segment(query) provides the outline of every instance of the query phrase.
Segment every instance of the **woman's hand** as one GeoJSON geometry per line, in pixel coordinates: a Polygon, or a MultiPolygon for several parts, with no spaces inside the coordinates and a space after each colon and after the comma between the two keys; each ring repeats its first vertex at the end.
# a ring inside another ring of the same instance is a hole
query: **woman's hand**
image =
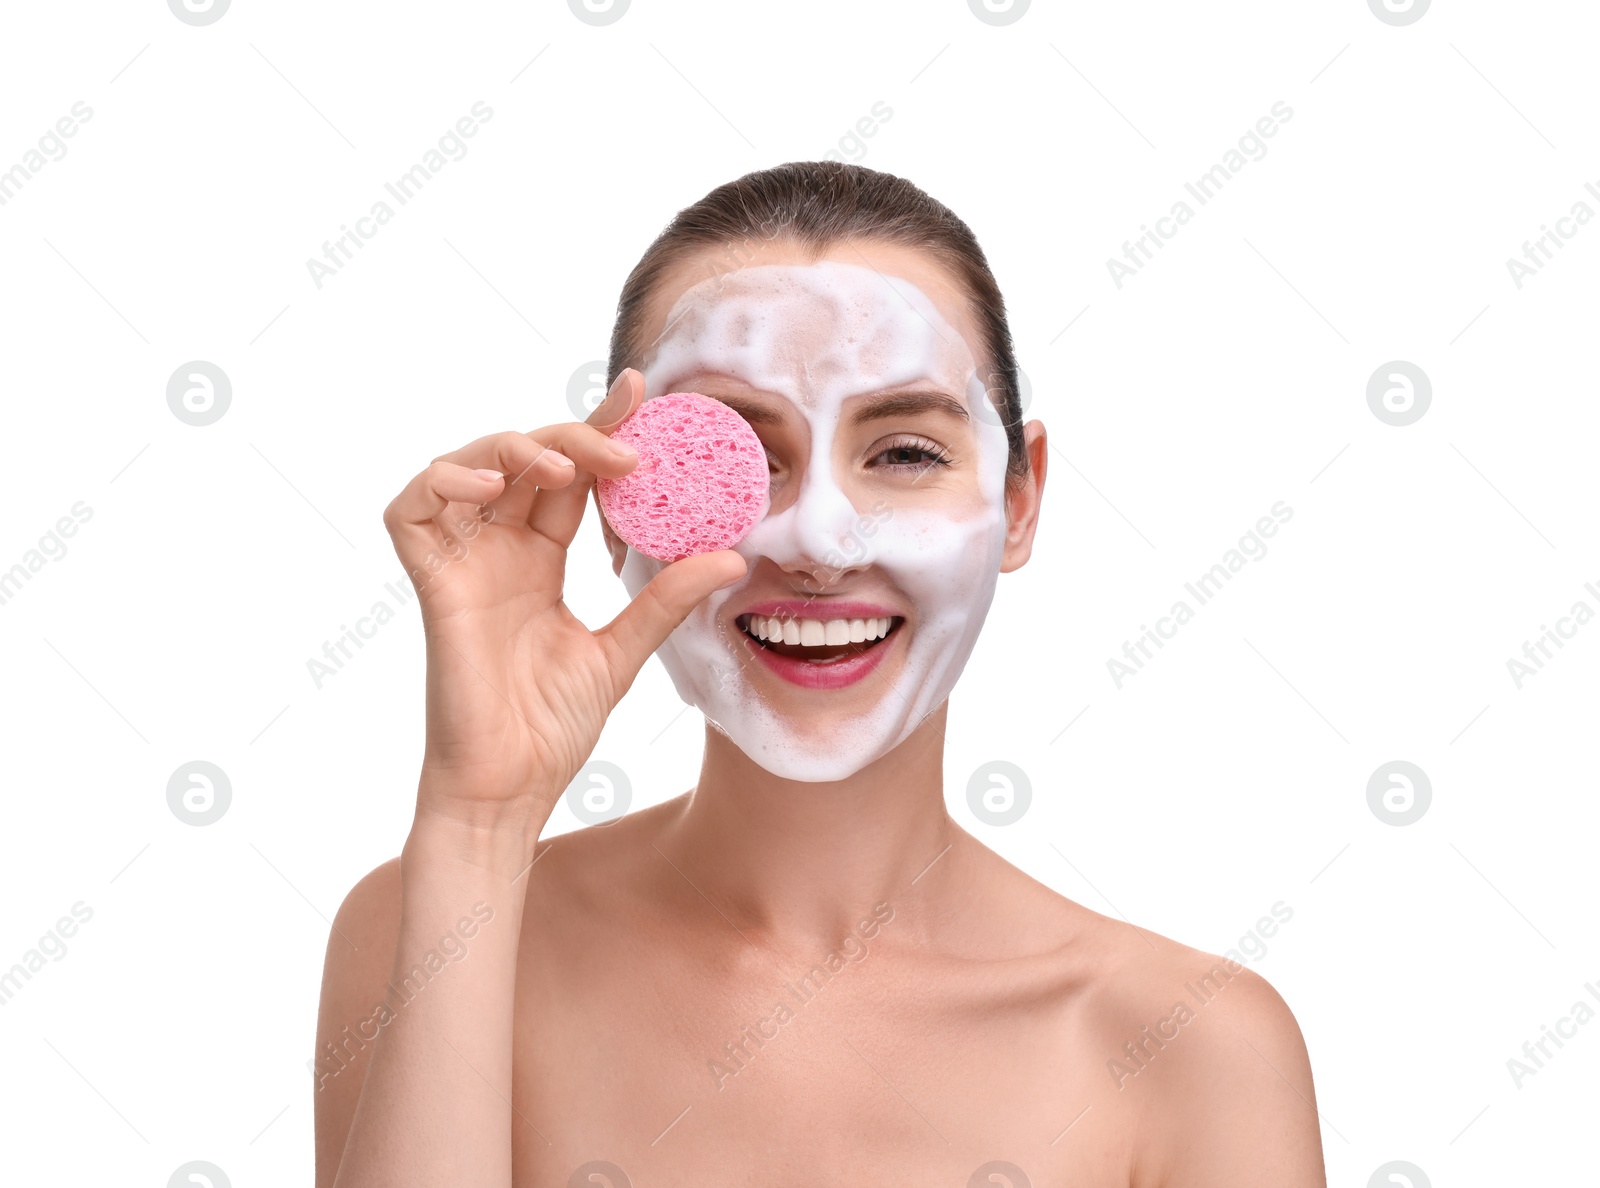
{"type": "Polygon", "coordinates": [[[386,509],[383,520],[419,594],[427,645],[426,748],[417,806],[418,821],[431,820],[476,831],[522,830],[529,850],[558,798],[591,754],[608,716],[651,654],[704,596],[744,576],[746,563],[733,549],[686,558],[666,567],[606,626],[591,632],[562,601],[566,557],[596,477],[621,477],[637,464],[637,454],[608,435],[644,399],[643,377],[627,368],[587,420],[487,436],[440,457],[414,478],[386,509]]]}

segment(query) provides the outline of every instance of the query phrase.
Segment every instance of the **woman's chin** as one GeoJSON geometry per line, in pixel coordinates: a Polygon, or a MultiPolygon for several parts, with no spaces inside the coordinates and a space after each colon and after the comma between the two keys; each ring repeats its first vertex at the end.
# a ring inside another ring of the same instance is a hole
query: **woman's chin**
{"type": "Polygon", "coordinates": [[[829,661],[810,661],[784,656],[747,639],[740,644],[749,654],[741,660],[745,685],[768,712],[753,720],[742,715],[744,730],[731,738],[758,765],[782,777],[812,783],[845,780],[892,749],[912,700],[893,685],[903,670],[906,643],[893,633],[861,656],[829,661]]]}

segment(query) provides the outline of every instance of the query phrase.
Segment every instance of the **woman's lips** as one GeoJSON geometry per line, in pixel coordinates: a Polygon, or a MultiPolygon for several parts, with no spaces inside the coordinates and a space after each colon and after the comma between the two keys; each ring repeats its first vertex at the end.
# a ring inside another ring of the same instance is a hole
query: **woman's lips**
{"type": "Polygon", "coordinates": [[[742,630],[738,632],[746,648],[770,670],[791,683],[806,688],[828,690],[843,688],[858,682],[879,666],[896,645],[904,619],[896,616],[891,622],[887,636],[867,644],[859,650],[831,659],[805,659],[783,654],[742,630]]]}
{"type": "Polygon", "coordinates": [[[896,617],[896,610],[883,604],[864,601],[843,599],[831,596],[805,599],[770,599],[744,606],[736,617],[752,615],[799,619],[808,618],[824,620],[846,618],[896,617]]]}

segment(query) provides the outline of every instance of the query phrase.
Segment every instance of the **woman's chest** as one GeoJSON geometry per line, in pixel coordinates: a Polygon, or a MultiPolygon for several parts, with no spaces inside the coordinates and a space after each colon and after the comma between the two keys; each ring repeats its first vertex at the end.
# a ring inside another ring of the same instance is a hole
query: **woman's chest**
{"type": "Polygon", "coordinates": [[[756,961],[719,969],[639,951],[578,956],[519,979],[514,1066],[513,1122],[518,1186],[575,1184],[655,1186],[904,1184],[911,1185],[1127,1185],[1131,1114],[1104,1076],[1106,1054],[1059,1013],[994,1008],[872,959],[789,969],[756,961]]]}

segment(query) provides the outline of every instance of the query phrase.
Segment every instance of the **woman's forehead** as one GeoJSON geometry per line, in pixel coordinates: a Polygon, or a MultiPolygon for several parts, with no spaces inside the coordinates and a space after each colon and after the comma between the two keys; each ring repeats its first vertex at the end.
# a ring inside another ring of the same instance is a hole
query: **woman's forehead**
{"type": "Polygon", "coordinates": [[[871,265],[830,258],[808,263],[757,263],[700,279],[684,289],[665,313],[663,328],[643,366],[651,396],[662,393],[695,375],[714,374],[786,396],[801,406],[835,405],[853,395],[911,384],[931,384],[959,395],[966,393],[976,370],[974,349],[957,326],[963,320],[958,301],[953,309],[950,292],[935,284],[932,295],[913,280],[871,265]]]}

